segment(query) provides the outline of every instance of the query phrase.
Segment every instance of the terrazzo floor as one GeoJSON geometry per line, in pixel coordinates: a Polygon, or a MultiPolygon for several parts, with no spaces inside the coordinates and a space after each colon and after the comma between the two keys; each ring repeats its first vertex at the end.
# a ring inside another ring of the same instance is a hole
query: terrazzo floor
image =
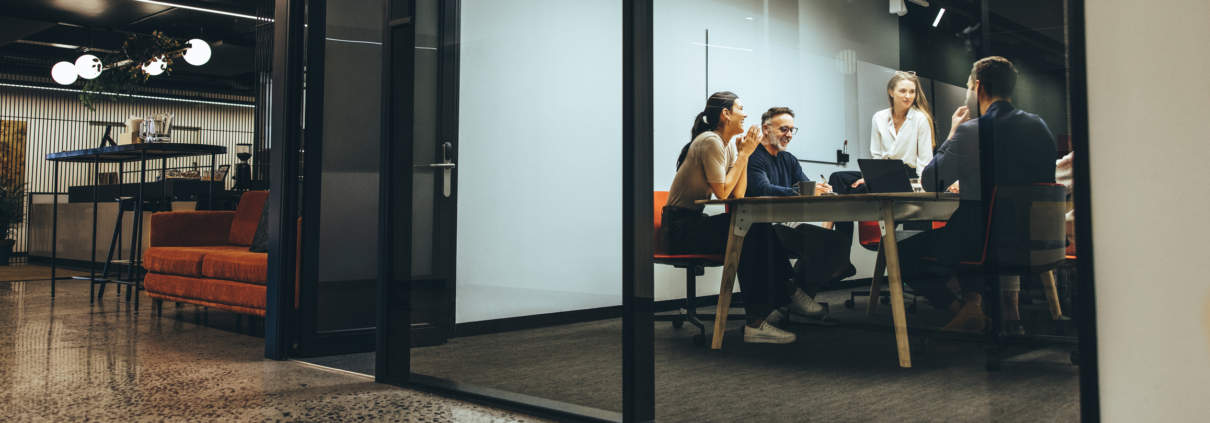
{"type": "MultiPolygon", "coordinates": [[[[232,316],[214,312],[203,315],[199,308],[189,305],[179,308],[165,304],[163,317],[151,313],[151,301],[144,296],[139,310],[110,292],[95,304],[89,304],[87,281],[59,281],[56,298],[50,299],[50,281],[0,282],[0,420],[8,422],[43,421],[384,421],[409,422],[536,422],[544,420],[415,391],[375,383],[364,377],[320,369],[298,362],[263,359],[264,339],[239,332],[232,316]]],[[[29,274],[33,265],[16,265],[0,269],[0,281],[12,279],[5,274],[29,274]]]]}

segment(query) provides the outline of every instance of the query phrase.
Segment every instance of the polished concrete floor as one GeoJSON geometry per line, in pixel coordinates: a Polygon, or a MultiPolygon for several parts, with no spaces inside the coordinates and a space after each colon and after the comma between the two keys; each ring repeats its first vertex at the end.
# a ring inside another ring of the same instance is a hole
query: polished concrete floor
{"type": "Polygon", "coordinates": [[[180,308],[165,304],[163,317],[152,314],[150,300],[143,296],[140,310],[108,291],[103,299],[90,305],[87,281],[59,281],[56,298],[50,298],[50,281],[13,281],[41,274],[35,265],[0,266],[0,421],[390,421],[415,422],[526,422],[542,420],[423,393],[375,383],[365,377],[289,361],[275,361],[263,359],[263,339],[240,332],[232,315],[216,312],[205,313],[190,304],[180,308]]]}

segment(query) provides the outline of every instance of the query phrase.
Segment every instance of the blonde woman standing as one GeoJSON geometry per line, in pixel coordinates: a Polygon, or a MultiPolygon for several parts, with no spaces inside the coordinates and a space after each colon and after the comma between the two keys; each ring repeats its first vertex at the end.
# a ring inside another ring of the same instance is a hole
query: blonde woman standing
{"type": "MultiPolygon", "coordinates": [[[[918,78],[914,72],[896,71],[887,84],[887,94],[890,107],[876,112],[872,119],[870,149],[872,157],[876,159],[893,159],[902,161],[910,178],[916,178],[933,157],[934,141],[934,125],[929,105],[918,78]]],[[[850,184],[851,189],[864,184],[864,178],[850,184]]]]}

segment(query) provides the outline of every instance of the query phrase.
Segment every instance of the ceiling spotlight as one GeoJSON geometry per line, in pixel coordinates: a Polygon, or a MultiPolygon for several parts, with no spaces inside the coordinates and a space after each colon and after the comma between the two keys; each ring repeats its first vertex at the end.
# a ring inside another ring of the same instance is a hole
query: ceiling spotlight
{"type": "Polygon", "coordinates": [[[52,69],[51,76],[56,83],[63,85],[69,85],[75,82],[78,76],[76,67],[73,63],[65,61],[60,61],[53,66],[52,69]]]}
{"type": "Polygon", "coordinates": [[[149,61],[142,66],[142,70],[147,74],[151,76],[157,76],[161,74],[166,70],[167,64],[162,55],[149,61]]]}
{"type": "Polygon", "coordinates": [[[187,42],[188,46],[183,55],[184,60],[191,65],[200,66],[208,62],[211,57],[211,48],[204,40],[198,39],[192,39],[187,42]]]}
{"type": "Polygon", "coordinates": [[[76,59],[75,64],[76,71],[80,77],[91,80],[99,76],[102,72],[102,62],[97,56],[90,54],[85,54],[76,59]]]}
{"type": "Polygon", "coordinates": [[[946,10],[945,8],[940,8],[938,13],[935,18],[935,19],[932,24],[932,27],[937,27],[943,16],[946,10]]]}

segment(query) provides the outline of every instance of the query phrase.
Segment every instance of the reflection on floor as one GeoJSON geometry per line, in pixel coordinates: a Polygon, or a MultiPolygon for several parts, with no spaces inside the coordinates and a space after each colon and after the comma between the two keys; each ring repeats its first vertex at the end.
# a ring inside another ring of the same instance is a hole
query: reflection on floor
{"type": "MultiPolygon", "coordinates": [[[[56,299],[51,300],[49,281],[0,282],[0,399],[0,421],[326,421],[507,422],[540,420],[409,390],[373,383],[372,379],[319,369],[296,362],[263,359],[263,339],[236,331],[233,315],[211,311],[206,313],[191,305],[178,308],[166,304],[162,318],[153,315],[148,297],[142,297],[140,311],[109,293],[95,305],[88,304],[88,283],[80,281],[59,281],[56,299]]],[[[11,280],[25,274],[40,274],[36,266],[0,266],[0,280],[11,280]]]]}
{"type": "MultiPolygon", "coordinates": [[[[898,369],[893,335],[886,331],[806,325],[793,325],[800,338],[794,345],[744,345],[739,321],[731,322],[722,351],[710,351],[692,344],[690,326],[678,330],[665,323],[657,323],[655,334],[657,399],[657,419],[667,421],[1078,421],[1078,369],[1070,364],[1067,348],[1043,348],[1023,353],[1004,363],[1002,372],[986,372],[984,347],[975,342],[932,339],[925,348],[921,336],[913,337],[913,369],[898,369]]],[[[621,323],[617,319],[555,327],[452,339],[445,345],[414,349],[412,367],[416,373],[614,411],[621,405],[621,323]]],[[[861,298],[856,311],[842,308],[847,292],[821,293],[821,299],[833,304],[833,317],[838,321],[890,324],[889,307],[882,307],[874,318],[866,318],[861,298]]],[[[373,372],[373,353],[315,359],[327,365],[362,372],[373,372]]],[[[941,325],[948,316],[931,308],[921,300],[917,313],[908,315],[911,325],[941,325]]],[[[1023,313],[1044,315],[1043,306],[1026,307],[1023,313]]],[[[1046,329],[1035,326],[1036,334],[1046,329]]]]}

